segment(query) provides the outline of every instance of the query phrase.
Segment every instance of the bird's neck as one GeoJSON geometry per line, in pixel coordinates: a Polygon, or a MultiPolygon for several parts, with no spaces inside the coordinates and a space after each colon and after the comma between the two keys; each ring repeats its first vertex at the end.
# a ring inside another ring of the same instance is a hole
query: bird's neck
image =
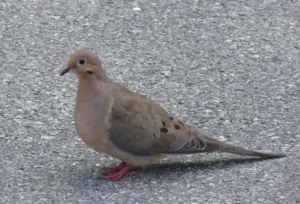
{"type": "Polygon", "coordinates": [[[75,116],[75,120],[81,120],[88,121],[89,119],[84,117],[88,115],[92,115],[97,118],[98,121],[102,121],[105,114],[107,110],[111,110],[110,109],[112,98],[110,91],[114,86],[115,82],[106,83],[95,78],[96,79],[89,79],[87,80],[83,79],[79,79],[78,90],[76,100],[75,116]]]}
{"type": "Polygon", "coordinates": [[[81,102],[93,100],[97,100],[100,97],[106,94],[109,90],[112,85],[113,87],[113,83],[109,78],[106,80],[105,81],[97,79],[96,77],[80,77],[79,79],[77,96],[77,100],[82,100],[81,102]]]}

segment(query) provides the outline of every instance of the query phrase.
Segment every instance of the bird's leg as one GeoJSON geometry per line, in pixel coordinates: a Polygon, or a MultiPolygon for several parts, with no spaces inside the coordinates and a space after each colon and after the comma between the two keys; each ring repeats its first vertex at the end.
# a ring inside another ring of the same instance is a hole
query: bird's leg
{"type": "Polygon", "coordinates": [[[113,173],[108,173],[101,178],[106,179],[110,179],[114,181],[116,181],[120,180],[123,176],[127,174],[127,175],[131,175],[134,173],[131,171],[130,170],[133,166],[124,162],[124,165],[123,162],[118,166],[116,168],[121,166],[123,168],[119,168],[118,171],[117,171],[113,173]]]}
{"type": "Polygon", "coordinates": [[[126,162],[122,161],[119,165],[115,166],[106,167],[105,169],[105,173],[108,174],[115,173],[119,171],[124,168],[127,164],[126,162]]]}

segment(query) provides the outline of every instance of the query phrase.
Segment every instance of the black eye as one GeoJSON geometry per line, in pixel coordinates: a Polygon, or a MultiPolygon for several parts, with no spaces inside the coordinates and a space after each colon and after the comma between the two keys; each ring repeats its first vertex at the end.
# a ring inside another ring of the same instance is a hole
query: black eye
{"type": "Polygon", "coordinates": [[[82,65],[86,63],[86,60],[84,59],[80,59],[79,62],[80,65],[82,65]]]}
{"type": "Polygon", "coordinates": [[[86,64],[86,60],[82,58],[83,59],[80,59],[77,63],[78,66],[86,64]]]}

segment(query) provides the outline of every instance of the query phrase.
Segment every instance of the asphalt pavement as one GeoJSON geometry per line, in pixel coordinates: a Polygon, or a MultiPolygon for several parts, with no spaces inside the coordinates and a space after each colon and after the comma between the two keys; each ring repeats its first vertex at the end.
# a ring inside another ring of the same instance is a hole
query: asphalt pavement
{"type": "Polygon", "coordinates": [[[300,1],[263,0],[213,1],[205,0],[135,1],[131,0],[117,1],[76,0],[72,1],[54,0],[1,0],[0,5],[0,60],[0,203],[42,204],[47,203],[96,203],[143,204],[147,203],[226,204],[244,203],[283,204],[300,203],[300,24],[300,1]],[[189,124],[201,128],[207,135],[247,148],[269,152],[288,153],[288,158],[260,160],[226,154],[185,155],[167,158],[152,165],[137,169],[135,174],[116,182],[101,179],[104,167],[120,162],[107,155],[96,152],[86,146],[76,134],[73,117],[77,85],[76,76],[60,77],[59,75],[72,51],[78,48],[87,48],[97,53],[101,59],[104,67],[110,77],[137,92],[146,95],[189,124]]]}

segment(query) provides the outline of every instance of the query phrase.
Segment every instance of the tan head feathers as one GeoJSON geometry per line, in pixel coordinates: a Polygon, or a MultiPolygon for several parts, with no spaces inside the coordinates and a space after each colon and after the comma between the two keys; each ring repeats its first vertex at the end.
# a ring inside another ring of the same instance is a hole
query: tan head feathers
{"type": "Polygon", "coordinates": [[[93,75],[100,79],[102,78],[106,78],[106,76],[102,67],[99,57],[92,52],[88,50],[75,50],[70,56],[67,63],[67,67],[61,72],[60,76],[64,75],[65,74],[70,71],[75,73],[80,77],[85,77],[89,75],[93,75]]]}

